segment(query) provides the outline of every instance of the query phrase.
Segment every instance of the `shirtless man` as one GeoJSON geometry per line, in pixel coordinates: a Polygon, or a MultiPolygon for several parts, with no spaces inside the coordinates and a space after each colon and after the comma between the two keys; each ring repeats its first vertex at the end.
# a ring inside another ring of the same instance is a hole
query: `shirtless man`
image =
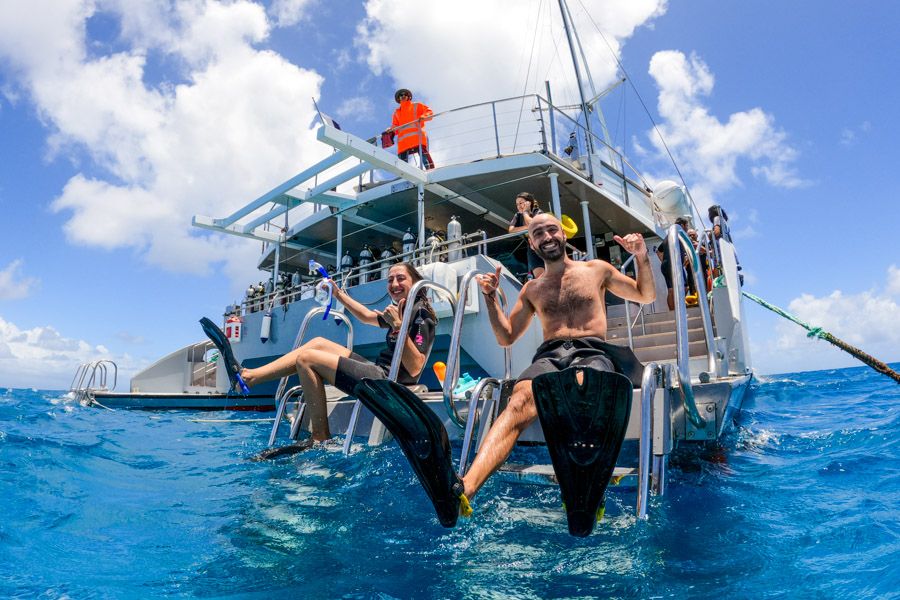
{"type": "Polygon", "coordinates": [[[542,277],[525,283],[508,317],[500,310],[496,295],[500,272],[479,276],[478,280],[486,300],[488,313],[494,333],[501,346],[510,346],[522,335],[536,313],[542,324],[544,342],[538,349],[531,365],[521,375],[515,385],[508,405],[491,428],[470,469],[463,479],[466,497],[471,498],[492,474],[504,463],[522,432],[538,417],[530,381],[541,373],[560,370],[575,364],[607,371],[618,371],[621,367],[605,348],[606,326],[605,289],[629,301],[648,303],[655,301],[655,287],[643,237],[636,233],[613,239],[634,256],[638,267],[637,281],[625,276],[605,261],[576,262],[567,256],[565,250],[566,239],[560,221],[552,215],[544,213],[534,217],[529,225],[529,244],[546,265],[542,277]]]}

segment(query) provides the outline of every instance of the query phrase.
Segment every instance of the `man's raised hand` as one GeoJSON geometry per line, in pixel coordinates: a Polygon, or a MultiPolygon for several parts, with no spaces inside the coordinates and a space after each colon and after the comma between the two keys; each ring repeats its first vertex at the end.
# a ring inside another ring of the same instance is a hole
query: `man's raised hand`
{"type": "Polygon", "coordinates": [[[476,278],[481,288],[481,292],[486,295],[490,295],[497,291],[499,284],[501,271],[502,267],[497,265],[495,274],[490,273],[477,275],[476,278]]]}
{"type": "Polygon", "coordinates": [[[617,235],[613,239],[619,244],[630,254],[638,256],[643,256],[647,254],[647,249],[642,235],[638,233],[629,233],[624,238],[617,235]]]}

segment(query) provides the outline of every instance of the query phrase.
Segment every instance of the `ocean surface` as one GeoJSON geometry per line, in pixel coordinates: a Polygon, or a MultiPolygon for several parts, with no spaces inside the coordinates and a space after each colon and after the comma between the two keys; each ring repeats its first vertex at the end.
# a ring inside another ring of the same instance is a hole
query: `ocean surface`
{"type": "Polygon", "coordinates": [[[633,489],[611,490],[605,519],[586,540],[568,536],[557,489],[493,479],[474,501],[475,516],[451,530],[443,530],[396,444],[358,450],[346,459],[335,445],[260,464],[247,459],[265,446],[270,422],[209,422],[204,419],[247,419],[261,414],[115,411],[84,407],[66,400],[62,392],[0,389],[0,598],[249,597],[380,598],[900,598],[900,386],[866,367],[762,377],[754,384],[736,426],[719,447],[681,454],[672,461],[667,496],[652,498],[649,521],[635,521],[633,489]]]}

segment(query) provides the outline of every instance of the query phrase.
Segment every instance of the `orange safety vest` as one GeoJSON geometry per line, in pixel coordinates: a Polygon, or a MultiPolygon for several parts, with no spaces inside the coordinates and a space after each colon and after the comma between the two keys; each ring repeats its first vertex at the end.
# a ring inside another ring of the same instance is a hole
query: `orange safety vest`
{"type": "Polygon", "coordinates": [[[433,113],[429,107],[421,103],[403,100],[393,114],[392,126],[396,132],[398,153],[420,146],[427,149],[428,141],[424,129],[423,122],[431,119],[433,113]]]}

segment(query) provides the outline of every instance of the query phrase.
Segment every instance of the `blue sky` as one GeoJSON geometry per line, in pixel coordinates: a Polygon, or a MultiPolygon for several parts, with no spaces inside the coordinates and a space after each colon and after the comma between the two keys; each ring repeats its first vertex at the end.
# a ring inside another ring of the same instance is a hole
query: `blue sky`
{"type": "MultiPolygon", "coordinates": [[[[554,52],[556,1],[527,0],[434,2],[415,7],[399,0],[359,2],[314,0],[141,2],[136,0],[10,1],[0,4],[0,205],[5,223],[0,251],[0,386],[66,388],[78,363],[104,356],[117,361],[126,376],[168,352],[199,338],[198,317],[218,315],[254,280],[258,244],[190,228],[191,214],[225,215],[329,152],[314,140],[312,97],[347,129],[368,138],[389,123],[395,87],[410,87],[436,110],[542,90],[549,77],[558,104],[571,94],[573,79],[568,61],[554,52]]],[[[750,290],[886,361],[900,361],[900,264],[893,239],[900,212],[891,192],[898,134],[895,32],[900,30],[900,10],[891,3],[751,2],[570,1],[599,88],[614,77],[614,63],[594,23],[618,51],[634,85],[664,133],[700,205],[718,202],[727,208],[750,290]]],[[[775,373],[852,365],[853,360],[758,307],[748,306],[754,360],[759,373],[775,373]]],[[[619,88],[605,108],[616,143],[651,179],[674,179],[632,89],[619,88]]]]}

